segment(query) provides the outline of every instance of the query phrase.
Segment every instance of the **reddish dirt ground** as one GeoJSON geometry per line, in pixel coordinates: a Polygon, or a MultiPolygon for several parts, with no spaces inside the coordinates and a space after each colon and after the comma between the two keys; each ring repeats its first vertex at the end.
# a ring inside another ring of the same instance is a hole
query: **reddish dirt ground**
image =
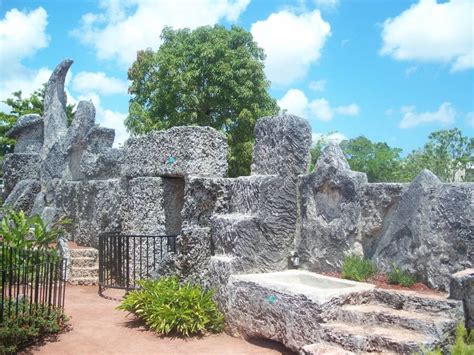
{"type": "MultiPolygon", "coordinates": [[[[414,291],[418,293],[425,294],[429,295],[430,294],[437,296],[445,296],[446,294],[442,292],[432,289],[422,283],[416,283],[410,287],[405,287],[400,285],[392,284],[388,283],[388,276],[379,274],[369,279],[365,282],[373,284],[378,288],[386,289],[414,291]]],[[[339,272],[327,272],[322,274],[337,278],[342,278],[341,273],[339,272]]]]}
{"type": "Polygon", "coordinates": [[[280,344],[262,340],[249,342],[223,334],[188,339],[160,337],[148,330],[132,316],[122,311],[114,310],[119,303],[118,299],[123,293],[109,289],[105,294],[114,298],[108,299],[97,295],[97,286],[68,286],[66,293],[66,313],[70,318],[69,323],[72,329],[59,335],[55,341],[50,341],[30,348],[23,354],[59,354],[63,355],[90,354],[204,354],[208,355],[243,354],[273,355],[278,354],[292,354],[280,344]]]}

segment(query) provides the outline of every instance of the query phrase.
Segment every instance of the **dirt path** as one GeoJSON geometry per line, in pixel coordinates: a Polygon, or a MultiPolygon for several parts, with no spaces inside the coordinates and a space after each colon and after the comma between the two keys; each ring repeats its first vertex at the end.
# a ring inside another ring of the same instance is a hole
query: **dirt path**
{"type": "MultiPolygon", "coordinates": [[[[115,310],[118,301],[100,297],[97,293],[97,287],[87,286],[68,286],[66,293],[66,313],[70,318],[73,329],[66,333],[60,335],[57,341],[34,347],[28,350],[34,354],[88,354],[214,354],[218,355],[229,354],[252,354],[267,355],[284,354],[285,350],[277,344],[270,342],[260,342],[256,345],[224,334],[210,336],[199,339],[180,339],[160,338],[136,322],[134,317],[127,316],[126,312],[115,310]]],[[[114,293],[115,297],[121,295],[114,293]]]]}

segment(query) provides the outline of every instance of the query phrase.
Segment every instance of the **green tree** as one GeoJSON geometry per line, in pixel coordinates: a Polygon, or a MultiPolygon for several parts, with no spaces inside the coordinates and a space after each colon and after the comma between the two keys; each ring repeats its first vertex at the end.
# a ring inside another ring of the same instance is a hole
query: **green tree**
{"type": "MultiPolygon", "coordinates": [[[[352,170],[366,173],[368,178],[369,182],[390,182],[397,181],[399,173],[401,160],[400,155],[402,151],[400,148],[393,148],[382,142],[373,142],[365,137],[361,136],[356,138],[342,141],[339,145],[343,151],[352,170]]],[[[313,170],[315,164],[327,142],[327,138],[328,134],[317,141],[311,150],[311,170],[313,170]]]]}
{"type": "Polygon", "coordinates": [[[473,181],[473,177],[472,173],[468,168],[474,165],[474,137],[469,138],[463,135],[460,129],[454,128],[455,129],[437,131],[430,134],[424,148],[413,152],[404,159],[404,163],[401,180],[406,181],[410,181],[423,169],[429,169],[442,180],[448,182],[453,182],[459,173],[465,173],[464,181],[473,181]]]}
{"type": "Polygon", "coordinates": [[[168,27],[161,34],[162,44],[156,52],[150,49],[139,51],[136,60],[128,71],[128,78],[131,82],[129,92],[132,96],[129,105],[129,114],[125,122],[127,128],[132,135],[142,134],[154,130],[163,130],[174,126],[189,125],[210,126],[222,131],[227,135],[229,146],[229,176],[249,175],[254,135],[254,127],[257,118],[278,113],[278,107],[267,91],[269,84],[264,73],[264,52],[254,41],[250,33],[239,27],[233,26],[230,30],[217,25],[213,27],[205,26],[192,31],[188,29],[174,30],[168,27]]]}
{"type": "MultiPolygon", "coordinates": [[[[42,88],[35,91],[27,98],[22,98],[22,91],[17,91],[12,94],[12,97],[8,98],[2,102],[8,106],[10,112],[0,112],[0,164],[6,154],[13,152],[15,141],[12,139],[5,136],[6,132],[12,128],[20,117],[27,114],[36,114],[43,115],[43,103],[46,83],[42,88]]],[[[66,111],[69,123],[72,121],[73,115],[74,105],[67,104],[66,111]]]]}
{"type": "Polygon", "coordinates": [[[361,136],[354,139],[347,140],[342,142],[341,146],[347,158],[349,164],[352,170],[366,173],[369,182],[390,182],[397,181],[397,177],[400,167],[400,155],[403,149],[397,148],[393,148],[384,142],[373,142],[365,137],[361,136]]]}

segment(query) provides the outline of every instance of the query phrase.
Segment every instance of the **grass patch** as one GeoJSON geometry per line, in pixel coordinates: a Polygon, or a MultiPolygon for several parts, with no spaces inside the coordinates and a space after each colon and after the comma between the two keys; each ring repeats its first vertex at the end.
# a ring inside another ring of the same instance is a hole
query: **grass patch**
{"type": "Polygon", "coordinates": [[[416,277],[408,272],[402,270],[398,267],[394,265],[392,271],[391,271],[387,274],[388,278],[388,282],[391,284],[395,284],[400,285],[406,287],[410,287],[414,285],[416,281],[416,277]]]}
{"type": "Polygon", "coordinates": [[[354,255],[344,257],[342,269],[342,278],[357,281],[365,281],[376,274],[376,268],[374,264],[369,260],[365,259],[360,256],[354,255]]]}

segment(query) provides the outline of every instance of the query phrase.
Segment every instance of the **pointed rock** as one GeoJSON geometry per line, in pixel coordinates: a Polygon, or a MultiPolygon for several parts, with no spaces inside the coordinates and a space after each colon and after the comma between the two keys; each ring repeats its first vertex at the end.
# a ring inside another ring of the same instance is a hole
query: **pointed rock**
{"type": "Polygon", "coordinates": [[[346,159],[342,150],[338,144],[331,142],[325,147],[320,156],[316,164],[315,171],[323,170],[327,170],[328,168],[332,168],[338,170],[350,170],[350,167],[346,159]]]}
{"type": "Polygon", "coordinates": [[[56,67],[49,80],[46,89],[44,99],[44,134],[43,157],[47,155],[52,146],[66,135],[67,128],[66,99],[64,88],[65,77],[69,69],[73,62],[72,60],[64,60],[56,67]]]}

